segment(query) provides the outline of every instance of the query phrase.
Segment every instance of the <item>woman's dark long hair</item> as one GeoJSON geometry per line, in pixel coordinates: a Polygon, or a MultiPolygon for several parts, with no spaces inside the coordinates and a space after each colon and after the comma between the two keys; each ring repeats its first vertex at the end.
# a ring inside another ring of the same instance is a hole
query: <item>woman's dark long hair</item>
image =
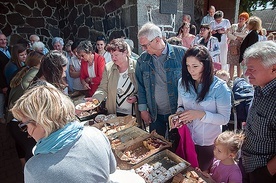
{"type": "Polygon", "coordinates": [[[210,28],[210,25],[208,24],[202,24],[200,27],[201,30],[203,28],[208,30],[208,38],[207,36],[206,40],[209,40],[212,35],[210,28]]]}
{"type": "Polygon", "coordinates": [[[181,26],[182,27],[179,27],[177,35],[178,37],[182,32],[183,34],[183,30],[182,30],[185,26],[189,26],[190,28],[190,23],[184,22],[183,22],[181,26]]]}
{"type": "Polygon", "coordinates": [[[183,58],[182,63],[182,85],[185,86],[187,92],[191,92],[190,91],[189,85],[191,84],[194,88],[196,91],[195,82],[191,75],[188,71],[186,62],[188,57],[194,57],[199,61],[203,63],[203,69],[201,78],[201,82],[203,86],[201,91],[200,92],[197,97],[197,102],[201,102],[204,99],[210,88],[210,86],[213,81],[214,77],[213,68],[213,64],[212,59],[207,48],[206,47],[201,45],[197,45],[187,50],[183,58]]]}
{"type": "Polygon", "coordinates": [[[64,70],[63,72],[63,67],[65,67],[66,66],[68,62],[66,57],[61,53],[59,51],[53,50],[46,54],[44,58],[42,59],[41,63],[40,68],[33,81],[34,82],[38,80],[43,76],[48,83],[52,84],[56,87],[62,90],[63,90],[66,85],[66,84],[62,77],[64,70]]]}
{"type": "Polygon", "coordinates": [[[19,70],[22,66],[23,67],[20,61],[19,60],[19,54],[27,50],[27,49],[24,45],[20,44],[16,44],[12,46],[11,51],[11,62],[13,62],[17,67],[19,70]]]}
{"type": "Polygon", "coordinates": [[[28,55],[25,62],[26,66],[22,67],[20,71],[14,76],[10,83],[10,87],[13,88],[14,88],[19,85],[22,81],[22,79],[24,76],[32,67],[37,66],[40,64],[41,60],[42,59],[44,55],[42,53],[35,51],[31,51],[28,55]]]}

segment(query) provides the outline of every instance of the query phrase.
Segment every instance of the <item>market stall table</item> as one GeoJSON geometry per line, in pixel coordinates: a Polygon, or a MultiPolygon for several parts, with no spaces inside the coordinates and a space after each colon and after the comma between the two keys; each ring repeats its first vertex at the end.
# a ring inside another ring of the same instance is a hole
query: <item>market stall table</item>
{"type": "MultiPolygon", "coordinates": [[[[114,115],[103,115],[97,108],[88,111],[90,114],[86,116],[80,116],[79,112],[77,116],[80,121],[86,125],[92,126],[98,128],[106,134],[109,140],[117,162],[118,170],[132,170],[131,176],[135,172],[147,182],[170,183],[168,182],[179,183],[183,183],[187,173],[192,171],[196,172],[199,178],[193,182],[202,183],[215,183],[212,179],[204,176],[193,168],[189,163],[167,149],[171,147],[171,143],[167,141],[161,136],[155,133],[149,133],[137,127],[136,118],[132,117],[133,116],[118,117],[114,115]],[[139,149],[141,153],[145,152],[146,154],[140,157],[135,161],[125,155],[129,155],[132,153],[136,153],[139,157],[139,149]],[[151,169],[147,176],[141,173],[141,168],[143,171],[143,167],[151,169]],[[157,142],[161,144],[158,145],[154,144],[157,142]]],[[[84,100],[83,99],[78,101],[80,102],[84,100]]],[[[191,180],[189,183],[193,183],[191,180]]]]}

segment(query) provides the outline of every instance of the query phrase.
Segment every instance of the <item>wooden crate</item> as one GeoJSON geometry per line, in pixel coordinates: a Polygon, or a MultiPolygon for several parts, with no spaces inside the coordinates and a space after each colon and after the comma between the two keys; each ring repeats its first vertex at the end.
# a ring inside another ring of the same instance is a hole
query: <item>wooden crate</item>
{"type": "Polygon", "coordinates": [[[118,156],[120,160],[125,161],[126,161],[130,164],[136,164],[140,162],[158,152],[169,147],[171,147],[172,144],[166,140],[163,136],[158,135],[154,130],[152,133],[148,133],[136,138],[137,139],[131,140],[129,141],[116,147],[115,151],[114,151],[117,156],[118,156]],[[144,145],[143,141],[144,141],[150,138],[157,139],[162,142],[163,146],[162,144],[160,147],[153,149],[149,149],[144,145]],[[137,155],[135,156],[140,158],[131,158],[128,156],[126,154],[127,150],[128,151],[134,152],[132,153],[137,155]]]}
{"type": "Polygon", "coordinates": [[[131,127],[118,132],[108,135],[108,138],[110,141],[112,149],[114,149],[118,146],[122,144],[124,144],[131,140],[133,140],[137,138],[138,137],[142,136],[149,133],[135,126],[133,126],[131,127]]]}
{"type": "MultiPolygon", "coordinates": [[[[156,176],[155,179],[151,180],[147,178],[142,176],[145,180],[147,182],[166,182],[172,180],[173,177],[183,171],[190,167],[190,163],[186,161],[172,152],[167,149],[157,153],[141,162],[137,164],[132,167],[135,171],[135,172],[139,172],[140,168],[146,164],[154,167],[157,162],[162,164],[162,168],[163,166],[165,168],[165,172],[160,173],[160,175],[156,176]],[[182,165],[184,164],[183,168],[182,166],[179,166],[180,162],[182,165]],[[177,170],[173,168],[177,166],[178,166],[177,170]],[[160,180],[155,180],[159,178],[160,178],[162,179],[160,180]],[[161,176],[165,176],[163,177],[161,178],[161,176]]],[[[148,173],[150,174],[154,174],[153,172],[154,170],[148,173]]],[[[155,176],[153,175],[149,175],[153,177],[155,176]]]]}
{"type": "Polygon", "coordinates": [[[97,128],[104,132],[106,135],[110,135],[110,134],[118,132],[125,129],[133,126],[137,126],[136,119],[136,118],[130,115],[123,117],[119,117],[113,118],[103,122],[97,123],[93,125],[92,126],[97,128]]]}

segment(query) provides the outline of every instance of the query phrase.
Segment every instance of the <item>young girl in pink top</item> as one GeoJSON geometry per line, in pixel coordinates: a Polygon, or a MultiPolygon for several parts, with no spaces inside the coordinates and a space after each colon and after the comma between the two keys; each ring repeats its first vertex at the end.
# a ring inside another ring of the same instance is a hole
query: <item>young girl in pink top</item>
{"type": "Polygon", "coordinates": [[[215,157],[212,165],[210,169],[209,168],[209,173],[214,180],[218,183],[242,183],[242,175],[239,167],[235,160],[236,157],[238,152],[241,147],[244,138],[243,134],[238,134],[231,131],[225,131],[219,135],[215,141],[214,156],[215,157]]]}

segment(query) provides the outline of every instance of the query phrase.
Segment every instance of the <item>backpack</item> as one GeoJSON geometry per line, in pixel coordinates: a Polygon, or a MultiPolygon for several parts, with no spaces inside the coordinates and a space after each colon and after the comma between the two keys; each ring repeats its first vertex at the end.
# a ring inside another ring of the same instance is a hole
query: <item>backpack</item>
{"type": "Polygon", "coordinates": [[[247,116],[249,107],[254,95],[254,90],[253,86],[246,82],[247,81],[243,78],[236,78],[233,84],[233,88],[232,89],[234,101],[233,102],[233,106],[235,109],[237,113],[238,129],[241,129],[241,122],[246,121],[247,116]]]}

